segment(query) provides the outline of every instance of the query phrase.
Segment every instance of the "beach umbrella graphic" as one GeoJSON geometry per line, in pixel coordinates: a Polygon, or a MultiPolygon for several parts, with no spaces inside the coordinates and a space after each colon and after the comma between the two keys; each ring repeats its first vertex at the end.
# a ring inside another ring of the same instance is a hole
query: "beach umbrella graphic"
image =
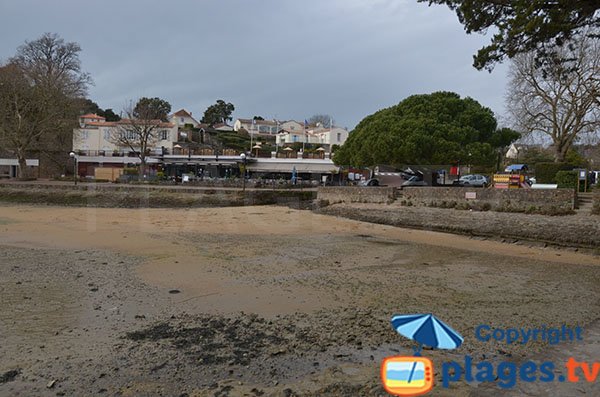
{"type": "Polygon", "coordinates": [[[392,325],[397,332],[406,337],[419,343],[420,347],[424,345],[434,348],[443,349],[454,349],[459,347],[464,340],[462,336],[448,325],[436,317],[432,314],[415,314],[411,315],[394,315],[391,320],[392,325]]]}

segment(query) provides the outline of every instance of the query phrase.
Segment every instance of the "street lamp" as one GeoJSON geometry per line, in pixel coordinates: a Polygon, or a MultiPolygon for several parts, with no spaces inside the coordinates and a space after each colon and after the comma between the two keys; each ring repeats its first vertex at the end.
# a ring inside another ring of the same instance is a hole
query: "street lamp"
{"type": "Polygon", "coordinates": [[[241,153],[240,156],[241,160],[243,164],[242,174],[243,182],[243,192],[245,192],[246,182],[245,174],[246,172],[246,168],[247,158],[245,153],[241,153]]]}
{"type": "Polygon", "coordinates": [[[69,155],[74,161],[74,184],[77,185],[78,173],[78,163],[77,158],[75,152],[71,151],[69,154],[69,155]]]}

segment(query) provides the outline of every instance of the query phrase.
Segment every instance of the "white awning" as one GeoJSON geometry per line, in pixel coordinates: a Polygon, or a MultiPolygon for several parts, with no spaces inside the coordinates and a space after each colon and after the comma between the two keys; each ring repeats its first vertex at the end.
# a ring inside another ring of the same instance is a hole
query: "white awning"
{"type": "Polygon", "coordinates": [[[257,163],[250,163],[247,165],[248,171],[255,172],[291,173],[295,167],[297,173],[338,173],[340,168],[332,164],[306,163],[299,162],[295,163],[267,163],[259,162],[257,163]]]}
{"type": "MultiPolygon", "coordinates": [[[[18,166],[18,160],[16,159],[12,159],[0,158],[0,166],[18,166]]],[[[37,159],[26,159],[26,162],[27,166],[39,166],[39,160],[37,159]]]]}

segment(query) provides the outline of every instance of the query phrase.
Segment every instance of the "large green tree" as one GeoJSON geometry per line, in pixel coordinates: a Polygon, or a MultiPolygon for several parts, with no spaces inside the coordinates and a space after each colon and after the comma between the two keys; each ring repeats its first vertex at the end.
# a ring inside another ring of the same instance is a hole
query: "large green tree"
{"type": "Polygon", "coordinates": [[[171,107],[170,103],[157,97],[151,98],[144,97],[139,99],[134,108],[132,114],[136,119],[147,120],[153,120],[168,121],[168,116],[171,111],[171,107]]]}
{"type": "Polygon", "coordinates": [[[231,103],[227,103],[219,98],[215,104],[208,107],[205,112],[201,122],[213,126],[220,123],[225,123],[232,120],[231,116],[236,107],[231,103]]]}
{"type": "Polygon", "coordinates": [[[470,98],[461,98],[458,94],[449,92],[437,92],[432,94],[411,96],[395,106],[381,110],[363,119],[351,133],[347,141],[335,154],[334,161],[340,165],[371,166],[379,164],[390,164],[395,165],[412,164],[416,165],[466,163],[477,165],[494,166],[497,158],[497,148],[507,146],[520,135],[511,130],[497,130],[497,123],[492,111],[470,98]]]}
{"type": "Polygon", "coordinates": [[[85,99],[81,100],[80,110],[81,114],[94,113],[105,118],[106,121],[111,122],[115,122],[120,120],[121,118],[119,115],[115,114],[111,108],[107,108],[106,111],[99,107],[99,105],[90,99],[85,99]]]}
{"type": "Polygon", "coordinates": [[[475,32],[485,33],[491,28],[494,33],[490,44],[481,48],[474,57],[474,66],[478,69],[486,68],[491,70],[496,63],[502,61],[505,57],[511,58],[518,54],[536,50],[540,55],[544,55],[547,46],[561,45],[585,27],[598,27],[600,23],[600,18],[597,12],[600,8],[600,0],[418,0],[419,2],[446,5],[457,14],[459,19],[468,34],[475,32]]]}

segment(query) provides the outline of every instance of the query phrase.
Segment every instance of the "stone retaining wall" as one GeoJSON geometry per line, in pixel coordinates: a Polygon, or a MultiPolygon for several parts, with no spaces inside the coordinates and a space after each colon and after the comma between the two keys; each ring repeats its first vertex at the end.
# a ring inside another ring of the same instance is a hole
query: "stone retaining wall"
{"type": "Polygon", "coordinates": [[[513,211],[526,211],[534,207],[538,210],[551,209],[573,210],[575,208],[576,196],[573,189],[555,189],[549,190],[527,189],[505,189],[483,188],[451,187],[411,187],[401,190],[402,200],[411,201],[412,205],[421,206],[450,207],[454,204],[466,204],[474,206],[480,206],[487,204],[487,209],[513,211]]]}
{"type": "Polygon", "coordinates": [[[570,211],[574,209],[576,199],[575,192],[571,189],[538,190],[534,189],[495,189],[452,187],[410,187],[399,190],[389,187],[320,187],[318,191],[317,198],[333,204],[340,203],[378,203],[389,204],[395,202],[402,205],[455,208],[470,207],[476,209],[505,211],[512,212],[535,212],[570,211]]]}
{"type": "Polygon", "coordinates": [[[367,203],[390,204],[395,200],[395,189],[392,187],[365,187],[350,186],[346,187],[319,187],[317,195],[317,199],[320,201],[326,201],[331,204],[340,203],[367,203]]]}

